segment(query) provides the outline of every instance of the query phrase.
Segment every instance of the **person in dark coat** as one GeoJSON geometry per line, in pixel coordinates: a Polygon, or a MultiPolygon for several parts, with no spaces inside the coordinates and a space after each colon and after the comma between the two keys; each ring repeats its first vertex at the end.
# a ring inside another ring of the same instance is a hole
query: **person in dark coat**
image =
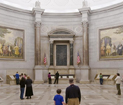
{"type": "Polygon", "coordinates": [[[55,75],[55,79],[54,84],[57,83],[58,85],[59,75],[58,70],[57,73],[55,75]]]}
{"type": "Polygon", "coordinates": [[[80,105],[81,99],[81,92],[79,87],[75,85],[74,84],[74,80],[73,79],[69,79],[70,86],[66,88],[65,98],[66,102],[67,105],[80,105]]]}
{"type": "Polygon", "coordinates": [[[25,86],[25,78],[23,76],[20,81],[20,99],[24,100],[22,99],[25,99],[23,97],[25,86]]]}
{"type": "Polygon", "coordinates": [[[26,82],[25,80],[26,88],[26,94],[25,95],[27,98],[28,100],[30,97],[30,100],[32,95],[33,95],[32,82],[32,81],[28,75],[26,82]]]}

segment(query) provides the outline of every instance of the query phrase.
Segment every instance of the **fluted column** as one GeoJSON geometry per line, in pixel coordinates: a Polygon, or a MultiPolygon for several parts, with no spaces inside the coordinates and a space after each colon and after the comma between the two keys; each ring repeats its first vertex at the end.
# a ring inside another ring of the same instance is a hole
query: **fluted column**
{"type": "Polygon", "coordinates": [[[70,65],[73,65],[73,41],[70,41],[70,65]]]}
{"type": "Polygon", "coordinates": [[[40,3],[41,2],[37,1],[35,3],[35,7],[33,9],[34,18],[35,28],[35,68],[34,66],[35,74],[34,72],[35,76],[35,80],[34,83],[43,83],[44,82],[43,77],[43,71],[44,69],[41,64],[41,24],[42,22],[41,17],[44,11],[42,8],[41,10],[40,3]]]}
{"type": "Polygon", "coordinates": [[[53,63],[53,41],[50,41],[50,66],[51,66],[55,65],[53,63]]]}
{"type": "Polygon", "coordinates": [[[81,68],[80,67],[81,73],[80,71],[81,75],[81,78],[80,83],[89,83],[90,82],[89,77],[90,72],[89,63],[89,39],[88,41],[89,37],[88,39],[89,35],[88,36],[89,32],[88,34],[89,20],[89,15],[91,12],[90,8],[88,7],[87,6],[85,0],[84,3],[83,8],[79,9],[80,12],[82,16],[82,20],[81,20],[83,31],[83,35],[82,33],[83,38],[82,43],[83,41],[83,48],[82,46],[83,52],[83,64],[81,68]]]}
{"type": "Polygon", "coordinates": [[[41,43],[40,32],[41,26],[41,22],[36,22],[35,25],[35,65],[41,65],[41,43]]]}
{"type": "Polygon", "coordinates": [[[89,66],[89,50],[88,45],[89,47],[88,43],[89,45],[88,40],[88,22],[84,21],[82,22],[83,32],[83,65],[85,66],[89,66]]]}

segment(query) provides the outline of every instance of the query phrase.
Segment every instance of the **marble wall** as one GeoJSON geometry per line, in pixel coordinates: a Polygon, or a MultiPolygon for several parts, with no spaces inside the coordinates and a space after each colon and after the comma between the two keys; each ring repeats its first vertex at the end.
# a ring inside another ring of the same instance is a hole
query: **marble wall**
{"type": "MultiPolygon", "coordinates": [[[[48,34],[49,33],[53,30],[60,29],[66,29],[74,33],[75,33],[74,44],[74,52],[73,50],[74,56],[73,54],[74,65],[76,72],[75,71],[77,81],[81,80],[81,71],[80,69],[83,63],[83,41],[82,43],[83,37],[83,32],[81,20],[81,14],[79,13],[46,13],[44,12],[42,16],[41,25],[41,64],[43,68],[43,78],[45,82],[47,79],[48,68],[50,65],[50,44],[48,34]],[[78,67],[77,62],[77,54],[78,50],[81,58],[81,63],[78,67]],[[46,53],[47,63],[45,67],[43,63],[44,53],[46,53]]],[[[35,65],[34,66],[35,54],[35,34],[34,29],[35,31],[34,22],[34,16],[32,12],[33,11],[28,11],[1,4],[0,5],[0,26],[10,27],[25,30],[25,60],[23,61],[16,61],[0,60],[0,74],[4,79],[4,83],[6,79],[6,75],[9,70],[13,70],[13,72],[21,70],[26,70],[29,75],[34,79],[34,71],[33,69],[35,65]]],[[[122,20],[123,14],[123,3],[122,3],[115,5],[101,9],[91,11],[91,12],[89,16],[89,57],[90,75],[90,79],[92,82],[98,70],[103,69],[111,70],[113,69],[118,70],[123,76],[123,66],[122,64],[123,60],[102,60],[104,61],[99,60],[99,29],[111,27],[116,26],[123,25],[123,18],[122,20]]]]}
{"type": "Polygon", "coordinates": [[[14,72],[12,73],[16,73],[16,71],[22,70],[26,70],[28,75],[30,75],[30,77],[34,79],[33,75],[34,61],[35,56],[34,55],[35,50],[34,45],[35,41],[34,43],[34,34],[35,36],[34,31],[34,18],[31,11],[27,11],[16,8],[15,8],[8,6],[0,4],[0,26],[3,26],[17,29],[21,29],[25,31],[25,36],[24,34],[25,40],[24,39],[25,47],[24,45],[25,49],[25,60],[23,61],[18,61],[14,60],[16,61],[6,60],[0,60],[0,76],[2,76],[4,80],[5,83],[6,81],[6,75],[8,74],[6,74],[9,70],[12,71],[14,72]]]}
{"type": "Polygon", "coordinates": [[[95,75],[96,72],[97,74],[97,70],[102,69],[107,69],[107,71],[110,70],[118,70],[119,74],[120,72],[122,76],[123,74],[123,66],[122,64],[123,60],[99,60],[99,29],[107,28],[117,26],[123,25],[123,18],[122,20],[123,14],[123,3],[115,5],[109,7],[97,10],[94,10],[91,12],[89,26],[89,63],[91,70],[91,79],[92,81],[95,75]]]}

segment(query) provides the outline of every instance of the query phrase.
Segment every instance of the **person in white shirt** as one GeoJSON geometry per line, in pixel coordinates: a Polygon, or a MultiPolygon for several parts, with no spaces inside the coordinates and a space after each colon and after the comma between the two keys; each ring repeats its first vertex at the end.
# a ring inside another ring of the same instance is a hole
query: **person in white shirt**
{"type": "Polygon", "coordinates": [[[117,95],[121,95],[121,91],[120,86],[121,82],[121,78],[119,73],[117,73],[117,77],[115,78],[117,91],[118,91],[117,95]]]}

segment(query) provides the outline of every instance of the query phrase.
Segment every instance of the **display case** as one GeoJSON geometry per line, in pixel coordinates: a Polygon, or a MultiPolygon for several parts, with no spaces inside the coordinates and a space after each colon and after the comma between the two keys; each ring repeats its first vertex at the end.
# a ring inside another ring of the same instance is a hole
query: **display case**
{"type": "Polygon", "coordinates": [[[3,78],[1,77],[0,77],[0,83],[2,87],[3,78]]]}
{"type": "Polygon", "coordinates": [[[17,83],[16,82],[14,75],[7,75],[6,79],[7,78],[6,80],[7,84],[13,85],[17,83]]]}
{"type": "MultiPolygon", "coordinates": [[[[60,74],[59,77],[59,82],[60,84],[65,83],[69,83],[69,79],[74,79],[74,83],[75,81],[75,75],[73,74],[60,74]]],[[[51,75],[52,83],[54,83],[55,77],[55,75],[51,75]]]]}
{"type": "MultiPolygon", "coordinates": [[[[103,84],[106,84],[111,85],[115,84],[115,81],[116,75],[112,74],[104,74],[102,75],[103,79],[103,84]]],[[[95,78],[94,79],[94,83],[96,83],[100,84],[99,78],[100,80],[100,74],[96,74],[95,78]]]]}

